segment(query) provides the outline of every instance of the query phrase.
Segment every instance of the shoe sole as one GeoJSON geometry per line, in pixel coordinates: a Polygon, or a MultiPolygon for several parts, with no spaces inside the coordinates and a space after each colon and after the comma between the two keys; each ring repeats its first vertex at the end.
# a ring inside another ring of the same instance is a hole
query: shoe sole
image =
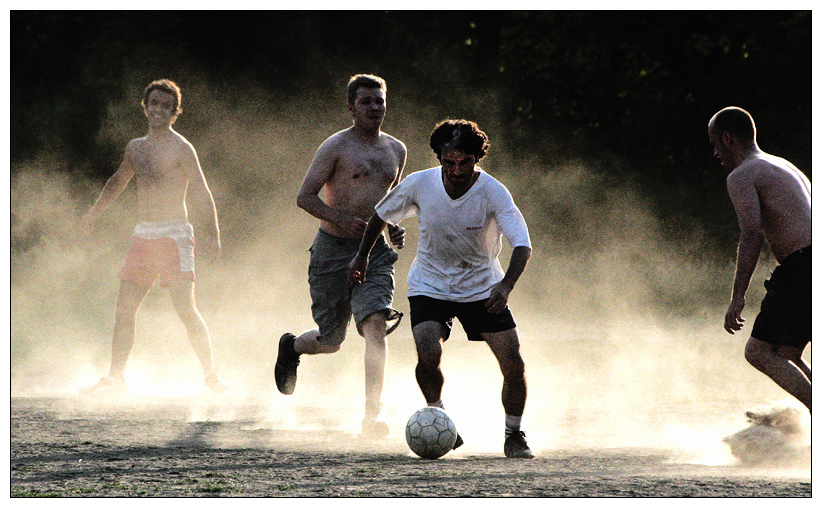
{"type": "Polygon", "coordinates": [[[278,351],[278,355],[275,367],[275,380],[277,388],[282,394],[289,395],[293,394],[296,384],[296,368],[299,363],[290,368],[288,363],[281,360],[286,355],[283,350],[285,341],[294,335],[287,333],[280,337],[278,351]]]}

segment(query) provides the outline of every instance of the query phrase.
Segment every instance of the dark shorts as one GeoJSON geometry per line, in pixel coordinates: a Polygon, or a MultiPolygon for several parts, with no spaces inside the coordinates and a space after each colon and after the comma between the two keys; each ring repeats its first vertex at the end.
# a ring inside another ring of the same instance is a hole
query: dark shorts
{"type": "Polygon", "coordinates": [[[341,344],[345,338],[347,327],[353,314],[356,324],[375,312],[384,311],[388,312],[388,320],[398,320],[401,314],[392,309],[394,286],[394,264],[398,258],[398,253],[389,247],[383,236],[379,237],[371,252],[365,281],[349,289],[348,283],[348,266],[359,250],[359,240],[337,237],[319,230],[310,250],[311,254],[308,277],[312,302],[312,315],[319,329],[322,342],[329,344],[341,344]]]}
{"type": "Polygon", "coordinates": [[[412,328],[421,322],[434,321],[443,324],[445,331],[444,341],[448,339],[453,323],[454,316],[458,318],[470,341],[484,341],[480,333],[506,331],[517,327],[512,314],[508,306],[501,314],[495,314],[488,312],[485,306],[487,299],[474,302],[454,302],[436,299],[425,296],[409,296],[411,323],[412,328]]]}
{"type": "Polygon", "coordinates": [[[765,284],[767,291],[761,305],[760,313],[756,317],[751,335],[756,339],[773,344],[791,346],[803,349],[811,339],[812,314],[811,309],[811,247],[809,246],[791,254],[779,264],[765,284]]]}

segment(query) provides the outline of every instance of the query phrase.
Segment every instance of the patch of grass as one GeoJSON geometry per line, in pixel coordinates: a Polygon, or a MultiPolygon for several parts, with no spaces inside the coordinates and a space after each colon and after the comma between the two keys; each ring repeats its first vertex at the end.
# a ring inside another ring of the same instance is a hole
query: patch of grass
{"type": "Polygon", "coordinates": [[[233,492],[237,490],[231,483],[223,480],[219,480],[213,481],[209,480],[204,482],[195,489],[197,492],[212,493],[226,493],[233,492]]]}
{"type": "Polygon", "coordinates": [[[66,493],[73,495],[92,494],[98,492],[96,488],[80,487],[71,487],[66,493]]]}
{"type": "Polygon", "coordinates": [[[22,487],[14,486],[11,489],[10,497],[32,498],[37,497],[61,497],[60,494],[52,491],[42,491],[38,489],[27,489],[22,487]]]}

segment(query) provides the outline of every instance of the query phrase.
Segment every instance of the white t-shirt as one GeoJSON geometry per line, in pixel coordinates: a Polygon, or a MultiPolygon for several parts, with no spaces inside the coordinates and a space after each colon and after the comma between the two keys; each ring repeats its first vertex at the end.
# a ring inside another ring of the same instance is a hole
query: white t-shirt
{"type": "Polygon", "coordinates": [[[446,193],[442,179],[441,166],[409,174],[376,205],[376,213],[386,222],[395,225],[407,217],[418,215],[420,234],[417,254],[408,273],[408,296],[422,295],[453,302],[470,302],[488,298],[492,289],[505,275],[498,258],[502,245],[501,238],[504,234],[512,248],[531,245],[526,223],[506,187],[490,175],[481,170],[478,178],[470,189],[458,199],[453,199],[446,193]]]}

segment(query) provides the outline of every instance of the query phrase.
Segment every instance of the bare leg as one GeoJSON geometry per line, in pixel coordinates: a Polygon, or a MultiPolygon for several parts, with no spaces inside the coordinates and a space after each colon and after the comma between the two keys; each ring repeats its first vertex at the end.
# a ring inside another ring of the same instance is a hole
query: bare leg
{"type": "Polygon", "coordinates": [[[193,281],[184,280],[171,282],[169,286],[172,302],[176,311],[186,328],[189,340],[202,365],[205,374],[208,375],[214,371],[214,366],[211,342],[208,329],[206,324],[196,307],[193,281]]]}
{"type": "Polygon", "coordinates": [[[329,354],[334,353],[340,350],[341,343],[329,343],[319,341],[320,333],[318,329],[312,329],[304,332],[300,335],[296,337],[294,347],[295,351],[300,354],[329,354]]]}
{"type": "Polygon", "coordinates": [[[112,355],[109,376],[113,378],[123,379],[126,364],[134,343],[136,322],[136,316],[140,306],[151,286],[128,281],[121,281],[116,307],[114,329],[112,339],[112,355]]]}
{"type": "Polygon", "coordinates": [[[387,356],[386,325],[386,312],[377,312],[368,316],[360,323],[359,330],[365,341],[364,365],[365,369],[365,409],[366,417],[376,418],[380,410],[381,402],[381,395],[383,389],[387,356]]]}
{"type": "Polygon", "coordinates": [[[765,374],[786,391],[805,405],[810,411],[812,404],[810,372],[810,368],[801,358],[802,351],[792,347],[773,345],[755,338],[751,337],[746,344],[745,355],[746,360],[759,371],[765,374]]]}
{"type": "Polygon", "coordinates": [[[440,401],[444,382],[444,377],[440,367],[442,352],[443,325],[434,321],[428,321],[417,324],[412,331],[415,340],[418,357],[418,361],[415,371],[417,382],[427,403],[431,404],[440,401]]]}
{"type": "Polygon", "coordinates": [[[483,337],[491,349],[498,361],[503,375],[502,402],[506,415],[523,416],[527,392],[524,371],[524,362],[520,353],[520,347],[516,328],[502,332],[482,333],[483,337]]]}

